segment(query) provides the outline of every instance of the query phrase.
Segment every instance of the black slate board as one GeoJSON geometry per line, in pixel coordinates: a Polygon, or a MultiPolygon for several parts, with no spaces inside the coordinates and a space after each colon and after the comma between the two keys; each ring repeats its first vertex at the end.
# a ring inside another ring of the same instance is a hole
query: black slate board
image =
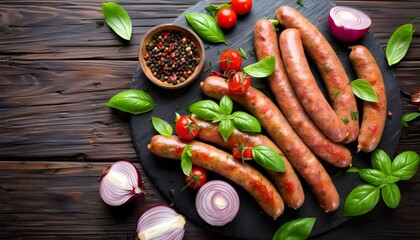
{"type": "MultiPolygon", "coordinates": [[[[253,198],[245,191],[235,184],[231,183],[237,190],[241,200],[240,210],[234,221],[222,227],[213,227],[204,222],[199,216],[195,208],[195,191],[189,190],[179,191],[184,185],[183,176],[180,166],[180,162],[156,157],[147,149],[147,145],[153,135],[157,134],[150,123],[150,117],[155,116],[172,123],[174,118],[174,113],[187,114],[186,105],[208,98],[200,92],[199,83],[210,74],[204,72],[194,83],[182,89],[176,90],[166,90],[157,87],[149,82],[138,66],[133,77],[132,88],[146,90],[151,94],[157,105],[152,112],[131,117],[132,136],[135,148],[142,166],[151,180],[165,198],[174,203],[174,208],[195,223],[219,234],[238,239],[271,239],[274,233],[283,223],[297,218],[308,217],[316,217],[317,220],[311,235],[314,236],[325,232],[345,222],[348,218],[342,216],[344,200],[350,191],[361,182],[357,174],[342,173],[338,174],[340,170],[325,164],[324,165],[330,173],[341,197],[340,207],[337,211],[325,213],[319,208],[315,199],[304,183],[306,201],[300,209],[294,210],[286,207],[284,214],[275,221],[265,214],[253,198]]],[[[213,62],[217,70],[217,60],[221,52],[228,48],[238,49],[240,47],[246,51],[255,52],[253,38],[253,27],[256,21],[262,18],[275,19],[275,9],[282,5],[288,5],[294,7],[316,25],[336,50],[351,80],[356,78],[349,61],[348,56],[349,52],[347,44],[336,41],[329,32],[327,24],[328,13],[333,4],[325,0],[311,1],[305,1],[305,7],[300,6],[293,0],[282,1],[276,0],[254,0],[251,13],[238,19],[237,25],[231,30],[225,32],[225,36],[229,45],[217,44],[206,44],[206,70],[213,62]]],[[[371,33],[369,33],[356,43],[366,46],[375,57],[382,71],[386,86],[388,102],[388,110],[392,112],[392,117],[388,118],[379,148],[384,149],[391,157],[395,154],[400,134],[400,121],[402,112],[398,85],[391,68],[387,67],[384,51],[371,33]]],[[[370,154],[355,154],[356,144],[354,143],[348,146],[353,156],[353,165],[357,167],[368,167],[370,163],[370,154]]],[[[188,25],[184,17],[185,12],[205,12],[204,7],[212,2],[208,0],[198,3],[179,16],[174,22],[184,25],[188,25]]],[[[256,61],[255,57],[250,57],[243,62],[243,67],[256,61]]],[[[313,72],[319,84],[323,88],[322,80],[313,66],[313,72]]],[[[209,179],[226,179],[210,173],[209,179]]],[[[264,79],[258,79],[252,81],[264,83],[264,79]]],[[[269,88],[262,90],[270,96],[269,88]]]]}

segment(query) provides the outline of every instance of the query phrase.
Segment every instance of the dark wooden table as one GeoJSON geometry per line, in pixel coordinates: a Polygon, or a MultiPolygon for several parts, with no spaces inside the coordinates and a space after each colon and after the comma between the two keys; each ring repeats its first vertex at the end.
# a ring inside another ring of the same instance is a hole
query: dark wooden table
{"type": "MultiPolygon", "coordinates": [[[[0,4],[0,211],[0,239],[131,239],[138,217],[149,207],[158,204],[167,204],[141,170],[147,195],[146,200],[139,199],[124,207],[110,208],[101,201],[97,180],[104,168],[116,160],[127,159],[133,162],[141,169],[131,141],[129,115],[107,108],[106,103],[112,95],[129,88],[133,73],[137,65],[138,42],[149,28],[158,24],[171,22],[186,9],[195,4],[199,0],[126,0],[118,1],[130,14],[133,24],[133,37],[130,45],[125,44],[105,25],[101,9],[101,1],[3,0],[0,4]]],[[[398,209],[389,209],[381,202],[372,212],[359,217],[355,217],[338,227],[318,237],[324,239],[412,239],[420,237],[420,173],[412,179],[399,184],[403,196],[398,209]]],[[[395,27],[409,22],[414,17],[420,17],[420,4],[419,0],[403,1],[333,1],[340,5],[356,7],[368,13],[373,20],[371,30],[384,48],[395,27]]],[[[420,85],[420,23],[415,23],[416,32],[407,57],[394,67],[396,78],[401,89],[404,112],[418,111],[418,106],[410,104],[410,96],[420,85]]],[[[420,121],[416,120],[402,130],[398,153],[409,149],[420,153],[420,121]]],[[[192,223],[188,223],[185,239],[221,239],[221,237],[202,229],[192,223]]]]}

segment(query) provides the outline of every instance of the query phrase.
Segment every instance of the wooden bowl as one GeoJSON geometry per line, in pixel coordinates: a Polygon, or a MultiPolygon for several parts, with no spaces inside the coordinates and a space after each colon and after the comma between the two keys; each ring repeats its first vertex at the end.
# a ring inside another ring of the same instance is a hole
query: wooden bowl
{"type": "Polygon", "coordinates": [[[144,36],[140,43],[139,54],[139,63],[144,73],[148,79],[156,85],[163,88],[170,89],[178,89],[183,87],[189,84],[195,80],[200,74],[204,65],[205,57],[205,51],[203,43],[196,33],[192,30],[187,27],[180,25],[170,23],[168,24],[164,24],[158,25],[150,29],[144,36]],[[200,59],[198,64],[192,74],[188,76],[185,80],[176,84],[166,82],[159,79],[154,76],[150,68],[148,67],[144,56],[148,51],[146,48],[149,43],[152,42],[153,36],[158,33],[164,31],[170,31],[175,30],[181,32],[182,35],[194,42],[197,48],[198,54],[200,59]]]}

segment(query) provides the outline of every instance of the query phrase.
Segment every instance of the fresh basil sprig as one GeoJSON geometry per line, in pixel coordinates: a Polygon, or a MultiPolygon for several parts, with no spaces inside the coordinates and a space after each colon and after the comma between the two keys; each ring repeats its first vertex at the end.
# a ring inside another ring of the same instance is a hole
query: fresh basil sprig
{"type": "Polygon", "coordinates": [[[420,113],[418,112],[410,112],[412,113],[407,113],[403,114],[401,121],[401,125],[405,127],[408,127],[408,122],[409,122],[415,119],[420,116],[420,113]]]}
{"type": "Polygon", "coordinates": [[[168,137],[172,135],[173,133],[173,129],[171,125],[166,121],[160,118],[156,117],[152,117],[151,120],[152,120],[152,124],[154,128],[157,132],[163,136],[168,137]]]}
{"type": "Polygon", "coordinates": [[[395,208],[399,205],[401,198],[401,194],[397,184],[396,183],[400,180],[409,180],[416,174],[419,168],[420,161],[420,157],[416,152],[410,151],[401,152],[392,162],[384,150],[376,149],[372,154],[372,163],[373,169],[361,169],[359,170],[353,167],[351,172],[357,172],[361,178],[367,182],[354,188],[349,194],[344,204],[344,216],[356,216],[364,214],[372,210],[378,202],[381,196],[386,205],[391,208],[395,208]]]}
{"type": "Polygon", "coordinates": [[[198,35],[204,40],[208,42],[217,43],[226,43],[223,31],[221,29],[217,23],[214,17],[213,17],[209,15],[197,12],[192,12],[185,14],[185,16],[187,21],[198,35]]]}
{"type": "Polygon", "coordinates": [[[273,73],[275,67],[275,63],[276,61],[274,56],[269,56],[253,64],[249,65],[244,68],[244,71],[249,75],[256,78],[262,78],[267,77],[273,73]]]}
{"type": "Polygon", "coordinates": [[[205,7],[205,9],[214,17],[216,17],[219,10],[224,7],[230,7],[230,4],[226,3],[218,5],[210,4],[205,7]]]}
{"type": "Polygon", "coordinates": [[[396,29],[388,42],[386,49],[386,56],[388,63],[389,66],[393,65],[399,62],[406,54],[411,43],[413,34],[415,31],[412,24],[405,24],[396,29]]]}
{"type": "Polygon", "coordinates": [[[103,2],[102,5],[102,11],[104,16],[107,23],[114,31],[116,33],[121,37],[126,40],[130,41],[132,33],[132,23],[130,18],[128,14],[124,9],[124,8],[114,2],[103,2]]]}
{"type": "Polygon", "coordinates": [[[257,146],[252,148],[252,155],[255,161],[262,166],[267,169],[277,172],[285,172],[285,165],[283,160],[279,154],[278,152],[277,152],[271,148],[264,146],[260,145],[262,146],[257,146]]]}
{"type": "Polygon", "coordinates": [[[352,89],[354,94],[361,99],[366,101],[373,102],[378,102],[378,98],[376,93],[372,87],[369,83],[369,82],[363,79],[357,79],[353,81],[352,80],[351,85],[352,89]]]}
{"type": "Polygon", "coordinates": [[[284,224],[277,230],[272,238],[272,240],[302,240],[307,239],[311,232],[316,221],[316,218],[299,218],[301,219],[296,219],[291,221],[284,224]]]}
{"type": "Polygon", "coordinates": [[[183,150],[181,156],[181,166],[183,173],[187,176],[189,176],[191,172],[192,168],[192,155],[191,150],[192,146],[190,145],[186,145],[183,150]]]}
{"type": "Polygon", "coordinates": [[[215,102],[211,100],[205,100],[199,101],[191,105],[189,110],[199,118],[217,123],[219,123],[218,129],[221,135],[225,143],[233,131],[235,127],[241,131],[250,132],[261,132],[261,126],[258,120],[253,116],[247,113],[239,111],[232,113],[233,107],[233,103],[231,99],[226,95],[220,100],[219,105],[215,102]]]}
{"type": "Polygon", "coordinates": [[[107,106],[126,112],[134,114],[139,114],[147,112],[152,110],[156,106],[151,96],[147,93],[143,91],[131,89],[132,90],[127,90],[119,93],[115,95],[108,101],[107,106]]]}

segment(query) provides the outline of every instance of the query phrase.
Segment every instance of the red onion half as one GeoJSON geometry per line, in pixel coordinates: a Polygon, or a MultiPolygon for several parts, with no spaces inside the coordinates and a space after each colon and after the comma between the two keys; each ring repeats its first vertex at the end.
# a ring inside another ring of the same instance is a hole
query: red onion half
{"type": "Polygon", "coordinates": [[[131,162],[127,161],[117,161],[104,170],[100,179],[100,194],[103,201],[109,205],[114,206],[119,206],[132,200],[136,197],[146,194],[142,187],[141,182],[141,178],[138,170],[131,162]]]}
{"type": "Polygon", "coordinates": [[[221,226],[225,225],[233,220],[237,214],[239,210],[240,204],[239,197],[235,189],[231,185],[226,182],[218,180],[214,180],[208,182],[201,187],[197,193],[196,198],[196,207],[199,215],[204,221],[213,226],[221,226]]]}
{"type": "Polygon", "coordinates": [[[185,227],[186,221],[184,217],[169,207],[161,205],[150,208],[144,213],[138,220],[136,232],[137,232],[137,238],[141,240],[182,240],[184,236],[185,232],[185,227]]]}
{"type": "Polygon", "coordinates": [[[370,27],[371,23],[371,19],[366,14],[359,10],[353,8],[340,6],[336,6],[330,10],[330,14],[328,20],[328,25],[330,30],[335,37],[340,40],[346,42],[352,42],[357,40],[363,37],[368,31],[370,27]]]}

